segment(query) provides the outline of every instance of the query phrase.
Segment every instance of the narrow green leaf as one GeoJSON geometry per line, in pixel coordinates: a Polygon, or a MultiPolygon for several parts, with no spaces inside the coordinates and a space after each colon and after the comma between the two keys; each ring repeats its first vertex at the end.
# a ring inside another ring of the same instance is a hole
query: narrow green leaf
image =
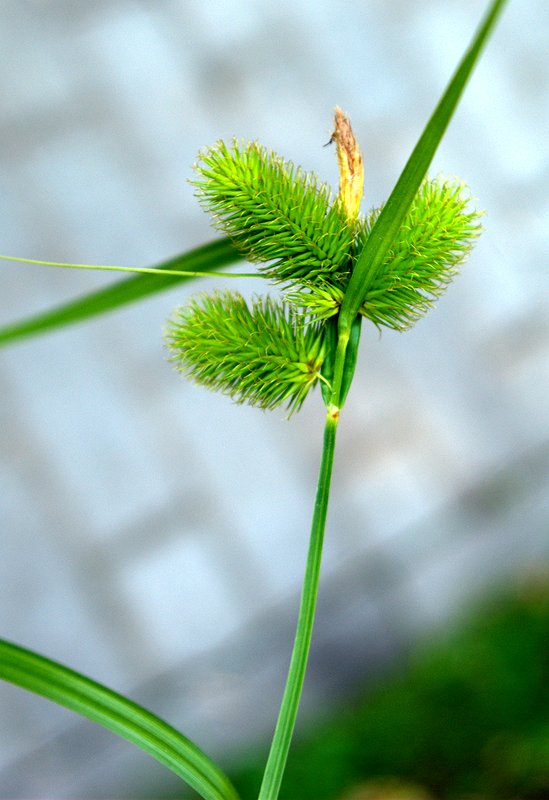
{"type": "MultiPolygon", "coordinates": [[[[119,281],[111,285],[53,309],[12,324],[0,329],[0,347],[30,336],[51,331],[63,326],[76,323],[146,297],[157,292],[170,288],[176,284],[192,278],[177,275],[171,276],[161,275],[140,275],[119,281]]],[[[158,265],[159,269],[169,270],[196,271],[207,273],[227,266],[243,258],[228,238],[224,238],[199,247],[158,265]]]]}
{"type": "MultiPolygon", "coordinates": [[[[338,342],[337,329],[337,319],[333,317],[326,321],[325,328],[325,350],[326,354],[322,369],[322,375],[325,380],[321,382],[321,391],[324,402],[327,408],[332,404],[333,396],[333,385],[338,342]]],[[[352,325],[348,344],[345,351],[345,359],[343,368],[341,388],[339,398],[339,408],[343,407],[354,376],[357,361],[361,330],[362,316],[358,315],[354,320],[352,325]]]]}
{"type": "Polygon", "coordinates": [[[344,404],[354,376],[358,355],[358,349],[360,340],[362,317],[358,316],[353,320],[349,340],[345,354],[345,359],[339,403],[339,407],[342,408],[344,404]]]}
{"type": "Polygon", "coordinates": [[[394,240],[447,127],[481,51],[507,0],[494,0],[472,43],[463,58],[405,166],[388,200],[378,218],[357,261],[346,290],[339,318],[339,331],[349,331],[371,285],[384,262],[386,255],[394,240]]]}
{"type": "Polygon", "coordinates": [[[327,408],[330,404],[332,395],[332,385],[337,346],[337,321],[336,317],[332,317],[326,320],[324,330],[324,338],[325,358],[322,367],[321,374],[325,380],[320,383],[321,392],[324,403],[327,408]]]}
{"type": "Polygon", "coordinates": [[[238,795],[226,776],[199,748],[170,725],[130,700],[62,665],[0,638],[0,678],[47,698],[101,725],[144,750],[184,780],[205,800],[238,800],[238,795]]]}

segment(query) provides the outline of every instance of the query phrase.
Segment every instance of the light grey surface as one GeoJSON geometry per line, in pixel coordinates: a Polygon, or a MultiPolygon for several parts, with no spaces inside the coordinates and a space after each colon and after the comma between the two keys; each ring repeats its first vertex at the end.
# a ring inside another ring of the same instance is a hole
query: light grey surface
{"type": "MultiPolygon", "coordinates": [[[[0,352],[0,634],[58,659],[119,690],[133,692],[222,758],[271,728],[289,650],[321,443],[322,404],[315,396],[294,420],[241,407],[183,382],[165,363],[160,330],[172,307],[194,291],[215,285],[205,282],[167,293],[99,319],[0,352]]],[[[549,117],[549,6],[542,0],[511,1],[433,163],[433,171],[463,177],[487,212],[485,233],[464,271],[435,310],[406,335],[364,330],[359,372],[342,420],[328,530],[323,596],[306,703],[309,712],[409,641],[451,618],[460,604],[493,580],[545,565],[549,556],[549,338],[547,278],[549,214],[547,124],[549,117]]],[[[214,237],[186,182],[198,149],[222,137],[255,138],[336,185],[335,156],[326,143],[336,103],[348,110],[366,158],[366,208],[385,199],[478,21],[483,3],[462,0],[397,2],[241,2],[4,0],[0,5],[0,240],[3,253],[39,258],[148,266],[214,237]]],[[[170,778],[143,755],[63,711],[12,687],[0,686],[0,797],[142,797],[156,780],[170,786],[170,778]]],[[[3,263],[1,269],[0,325],[108,283],[104,276],[3,263]]]]}

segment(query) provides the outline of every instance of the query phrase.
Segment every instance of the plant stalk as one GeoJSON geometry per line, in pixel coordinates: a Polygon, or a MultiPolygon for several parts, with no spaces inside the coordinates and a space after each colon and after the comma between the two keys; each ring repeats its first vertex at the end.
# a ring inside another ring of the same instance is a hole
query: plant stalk
{"type": "Polygon", "coordinates": [[[339,332],[338,337],[333,379],[329,410],[332,409],[332,413],[338,413],[343,404],[342,401],[342,391],[343,375],[345,367],[346,355],[350,337],[349,331],[339,332]]]}
{"type": "Polygon", "coordinates": [[[312,523],[305,575],[293,650],[284,693],[274,734],[259,794],[258,800],[276,800],[278,796],[296,720],[308,658],[314,622],[324,535],[335,447],[339,410],[331,406],[327,415],[324,431],[323,447],[312,523]]]}

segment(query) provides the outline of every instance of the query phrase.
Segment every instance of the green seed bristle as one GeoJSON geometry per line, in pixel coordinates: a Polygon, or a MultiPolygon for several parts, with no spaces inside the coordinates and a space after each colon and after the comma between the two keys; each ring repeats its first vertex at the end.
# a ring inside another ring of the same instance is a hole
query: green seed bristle
{"type": "Polygon", "coordinates": [[[172,361],[178,369],[197,382],[211,389],[221,391],[240,403],[245,402],[269,410],[285,403],[291,413],[299,409],[309,391],[318,380],[324,356],[323,331],[318,324],[307,324],[289,307],[268,297],[255,299],[250,306],[240,294],[233,292],[224,292],[193,299],[186,307],[177,308],[168,324],[166,338],[172,361]]]}

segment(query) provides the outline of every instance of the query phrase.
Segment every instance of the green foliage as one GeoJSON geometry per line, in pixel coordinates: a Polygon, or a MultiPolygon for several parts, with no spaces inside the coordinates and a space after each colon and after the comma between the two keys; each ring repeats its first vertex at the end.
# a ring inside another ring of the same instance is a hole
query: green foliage
{"type": "Polygon", "coordinates": [[[139,747],[171,770],[195,789],[204,800],[239,800],[234,787],[216,764],[192,742],[164,721],[132,701],[83,675],[43,656],[0,638],[0,678],[47,698],[99,724],[139,747]]]}
{"type": "Polygon", "coordinates": [[[229,239],[225,238],[198,247],[186,253],[156,265],[160,271],[158,275],[142,274],[118,281],[110,285],[54,308],[0,328],[0,348],[29,337],[54,331],[61,327],[67,326],[115,310],[126,304],[142,300],[158,292],[166,290],[181,282],[189,281],[189,277],[180,274],[166,275],[166,271],[195,271],[203,273],[206,278],[208,273],[225,267],[241,259],[241,255],[237,252],[229,239]]]}
{"type": "MultiPolygon", "coordinates": [[[[389,777],[416,782],[430,790],[435,797],[464,800],[473,796],[487,800],[540,800],[549,796],[549,583],[539,581],[510,596],[499,598],[467,619],[456,632],[411,654],[408,664],[384,682],[354,698],[324,721],[315,724],[296,746],[294,758],[288,763],[281,794],[287,800],[336,800],[355,783],[389,777]]],[[[251,758],[235,780],[244,800],[255,797],[262,770],[260,753],[253,768],[251,758]]]]}
{"type": "Polygon", "coordinates": [[[225,393],[238,402],[245,402],[269,410],[286,402],[290,412],[297,410],[319,378],[324,355],[322,331],[317,323],[308,324],[291,308],[269,297],[256,299],[250,307],[240,294],[232,292],[206,294],[175,311],[169,324],[166,337],[172,360],[177,368],[202,385],[225,393]]]}
{"type": "Polygon", "coordinates": [[[250,261],[270,264],[261,268],[273,280],[281,282],[295,282],[305,278],[315,281],[326,275],[347,271],[351,247],[355,236],[353,224],[348,221],[344,208],[337,200],[333,203],[329,187],[319,182],[314,175],[305,172],[254,142],[238,144],[235,140],[230,149],[222,140],[214,147],[204,151],[196,168],[200,178],[193,183],[198,187],[198,198],[205,209],[212,212],[217,226],[227,233],[250,261]]]}

